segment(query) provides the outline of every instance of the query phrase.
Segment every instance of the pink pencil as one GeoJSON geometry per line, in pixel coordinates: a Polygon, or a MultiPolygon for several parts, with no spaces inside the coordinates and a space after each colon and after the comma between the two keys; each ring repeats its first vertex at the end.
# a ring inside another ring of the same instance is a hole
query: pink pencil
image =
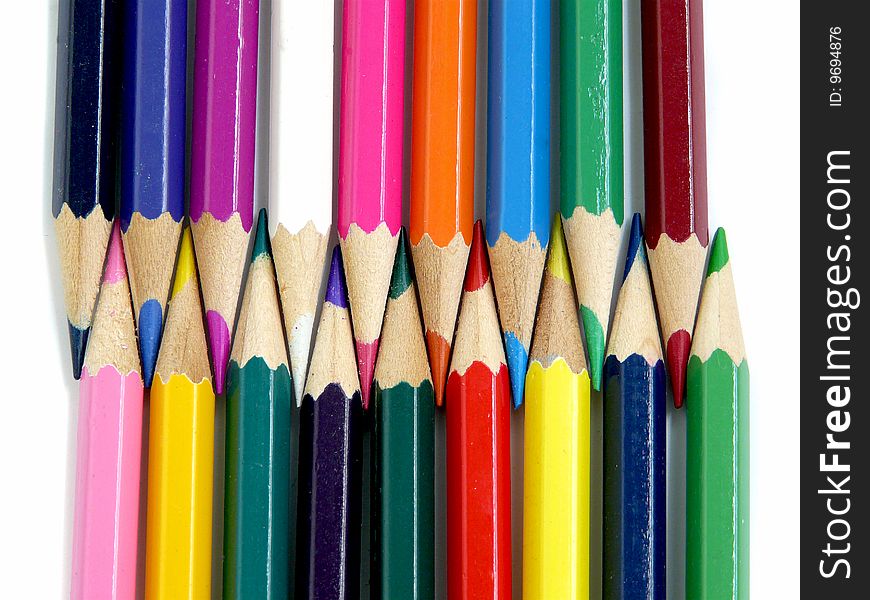
{"type": "Polygon", "coordinates": [[[405,37],[405,0],[344,0],[338,198],[338,230],[344,259],[364,408],[368,404],[386,300],[401,222],[405,37]]]}
{"type": "Polygon", "coordinates": [[[259,0],[198,0],[196,10],[196,30],[190,196],[190,217],[201,279],[216,393],[222,393],[242,275],[253,218],[253,202],[257,80],[259,0]]]}
{"type": "Polygon", "coordinates": [[[143,387],[126,269],[118,220],[112,232],[103,281],[81,377],[77,440],[76,489],[73,538],[71,600],[135,598],[143,391],[143,387]]]}

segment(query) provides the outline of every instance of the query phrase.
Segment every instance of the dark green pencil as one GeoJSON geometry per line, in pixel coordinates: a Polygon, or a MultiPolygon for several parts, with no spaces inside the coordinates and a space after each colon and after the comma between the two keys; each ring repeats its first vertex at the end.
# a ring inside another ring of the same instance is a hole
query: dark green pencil
{"type": "Polygon", "coordinates": [[[374,375],[375,424],[373,433],[375,482],[372,501],[373,555],[372,598],[433,599],[434,592],[434,394],[415,290],[407,254],[405,229],[401,229],[381,337],[381,345],[374,375]]]}
{"type": "Polygon", "coordinates": [[[263,209],[259,216],[248,278],[227,374],[223,590],[223,599],[287,599],[290,590],[288,557],[290,534],[289,508],[291,380],[282,329],[280,311],[265,213],[263,209]]]}

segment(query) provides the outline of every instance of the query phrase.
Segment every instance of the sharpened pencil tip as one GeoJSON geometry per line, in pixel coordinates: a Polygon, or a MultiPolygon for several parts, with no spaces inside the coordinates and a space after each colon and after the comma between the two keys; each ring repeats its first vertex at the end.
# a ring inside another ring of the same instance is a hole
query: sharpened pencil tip
{"type": "Polygon", "coordinates": [[[684,405],[686,371],[691,345],[691,337],[689,333],[684,330],[678,330],[671,335],[666,344],[667,362],[668,371],[674,396],[674,402],[675,408],[680,408],[684,405]]]}
{"type": "Polygon", "coordinates": [[[432,374],[436,405],[440,407],[444,405],[444,395],[446,382],[449,368],[451,347],[449,343],[440,335],[436,332],[432,331],[426,331],[426,340],[428,353],[432,374]]]}
{"type": "Polygon", "coordinates": [[[707,272],[708,277],[714,273],[719,271],[727,265],[730,259],[728,250],[726,234],[724,229],[720,227],[715,234],[712,245],[707,272]]]}
{"type": "Polygon", "coordinates": [[[361,388],[362,406],[364,410],[368,409],[369,404],[369,400],[377,357],[379,342],[379,338],[370,343],[367,343],[356,340],[357,359],[359,371],[361,388]]]}
{"type": "Polygon", "coordinates": [[[524,388],[528,363],[528,351],[512,331],[505,334],[505,340],[507,364],[510,377],[513,407],[518,409],[523,403],[524,388]]]}
{"type": "Polygon", "coordinates": [[[482,221],[478,220],[474,225],[472,242],[469,254],[468,263],[464,284],[464,290],[468,292],[478,290],[485,285],[489,279],[490,273],[487,251],[484,242],[482,221]]]}
{"type": "Polygon", "coordinates": [[[340,246],[336,245],[333,250],[325,296],[325,300],[338,307],[347,309],[349,305],[348,301],[346,285],[344,275],[343,261],[340,246]]]}
{"type": "Polygon", "coordinates": [[[271,252],[269,243],[268,228],[268,221],[266,209],[262,207],[258,214],[257,224],[251,256],[251,264],[263,254],[271,258],[271,252]]]}
{"type": "Polygon", "coordinates": [[[635,262],[639,258],[645,262],[646,256],[644,245],[644,237],[642,224],[640,214],[635,212],[632,219],[625,265],[622,281],[626,280],[635,262]]]}
{"type": "Polygon", "coordinates": [[[139,343],[143,372],[143,379],[145,387],[150,387],[152,382],[158,356],[161,338],[163,319],[163,312],[159,302],[153,298],[146,301],[142,306],[139,312],[138,328],[139,334],[139,343]]]}
{"type": "Polygon", "coordinates": [[[90,328],[81,329],[68,322],[69,336],[70,342],[73,376],[75,380],[79,380],[81,376],[90,328]]]}
{"type": "Polygon", "coordinates": [[[207,312],[206,318],[208,329],[209,345],[213,362],[215,394],[219,394],[223,393],[226,374],[226,369],[230,351],[230,333],[226,322],[222,316],[215,311],[211,310],[207,312]]]}
{"type": "Polygon", "coordinates": [[[596,391],[600,391],[606,341],[602,324],[592,310],[585,306],[581,306],[580,312],[587,344],[587,348],[589,363],[588,365],[593,387],[596,391]]]}

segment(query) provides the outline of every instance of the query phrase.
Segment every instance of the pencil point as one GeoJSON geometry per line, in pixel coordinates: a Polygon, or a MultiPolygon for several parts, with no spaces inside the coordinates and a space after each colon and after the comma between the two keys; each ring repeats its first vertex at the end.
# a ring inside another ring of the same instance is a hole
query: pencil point
{"type": "Polygon", "coordinates": [[[334,247],[330,267],[325,296],[325,300],[336,306],[343,308],[348,308],[348,301],[347,290],[344,275],[343,260],[340,248],[338,245],[334,247]]]}
{"type": "Polygon", "coordinates": [[[490,275],[490,271],[483,236],[483,228],[481,220],[477,220],[474,225],[472,241],[464,284],[464,291],[474,291],[483,287],[489,279],[490,275]]]}
{"type": "Polygon", "coordinates": [[[90,331],[90,327],[81,329],[68,322],[70,344],[73,375],[75,380],[80,380],[89,335],[90,331]]]}
{"type": "Polygon", "coordinates": [[[444,400],[444,393],[449,367],[451,346],[441,335],[433,331],[426,331],[426,340],[430,364],[432,370],[433,384],[436,406],[443,406],[444,400]]]}
{"type": "Polygon", "coordinates": [[[230,333],[226,322],[222,316],[215,311],[209,310],[206,317],[208,327],[209,345],[213,361],[215,394],[219,394],[223,393],[226,373],[226,369],[230,351],[230,333]]]}
{"type": "Polygon", "coordinates": [[[140,309],[138,322],[139,344],[142,362],[144,387],[150,387],[152,382],[160,346],[163,320],[163,313],[160,303],[153,298],[146,301],[140,309]]]}
{"type": "Polygon", "coordinates": [[[271,257],[271,253],[269,244],[268,227],[266,208],[261,208],[258,214],[257,224],[251,256],[252,263],[262,255],[271,257]]]}
{"type": "Polygon", "coordinates": [[[674,403],[676,408],[681,408],[684,403],[686,369],[690,352],[691,342],[691,337],[689,333],[682,329],[673,333],[668,340],[666,347],[668,371],[674,396],[674,403]]]}
{"type": "Polygon", "coordinates": [[[394,261],[390,286],[388,294],[389,298],[396,299],[400,297],[410,286],[413,282],[406,246],[406,239],[405,228],[401,227],[399,232],[399,236],[396,254],[394,261]]]}
{"type": "Polygon", "coordinates": [[[507,332],[505,336],[506,355],[511,384],[512,398],[514,408],[519,408],[523,402],[523,397],[526,374],[528,363],[528,351],[523,345],[513,332],[507,332]]]}
{"type": "Polygon", "coordinates": [[[362,342],[357,340],[355,341],[360,379],[362,402],[362,406],[365,411],[368,408],[370,395],[380,339],[376,338],[373,342],[369,343],[362,342]]]}
{"type": "Polygon", "coordinates": [[[714,273],[720,271],[730,260],[727,244],[727,240],[725,230],[720,227],[715,234],[712,245],[707,272],[708,277],[714,273]]]}
{"type": "Polygon", "coordinates": [[[604,358],[606,342],[603,327],[599,320],[592,310],[585,306],[581,306],[580,311],[587,345],[588,359],[588,364],[592,385],[596,391],[600,391],[602,370],[604,358]]]}
{"type": "Polygon", "coordinates": [[[643,261],[646,261],[646,254],[644,248],[644,236],[640,213],[635,213],[632,219],[631,227],[629,235],[629,243],[627,251],[625,266],[622,279],[624,281],[628,276],[636,259],[639,258],[643,261]]]}

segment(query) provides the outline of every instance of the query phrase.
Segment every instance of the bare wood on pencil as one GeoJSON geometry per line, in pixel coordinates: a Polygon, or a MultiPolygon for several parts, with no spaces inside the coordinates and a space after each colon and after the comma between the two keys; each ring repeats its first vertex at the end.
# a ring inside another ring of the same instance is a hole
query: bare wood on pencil
{"type": "Polygon", "coordinates": [[[205,331],[202,319],[201,302],[197,280],[194,276],[186,282],[182,288],[175,293],[169,305],[167,320],[155,372],[165,386],[173,374],[184,374],[192,383],[199,383],[211,377],[208,359],[205,331]]]}
{"type": "Polygon", "coordinates": [[[692,354],[698,356],[702,362],[707,361],[714,350],[721,349],[727,353],[735,365],[740,365],[746,356],[741,324],[738,311],[731,264],[729,263],[719,271],[708,276],[704,285],[704,293],[701,301],[692,349],[692,354]]]}
{"type": "Polygon", "coordinates": [[[81,329],[89,326],[99,290],[103,266],[111,230],[112,223],[106,219],[99,205],[85,218],[76,218],[68,205],[64,202],[55,221],[55,228],[58,245],[67,317],[72,325],[81,329]]]}
{"type": "Polygon", "coordinates": [[[181,232],[181,222],[174,221],[171,213],[166,212],[154,219],[148,219],[138,212],[134,212],[127,230],[123,237],[131,291],[137,318],[142,304],[148,299],[153,298],[165,305],[169,290],[176,257],[175,251],[181,232]],[[172,245],[168,246],[167,240],[172,240],[172,245]]]}
{"type": "Polygon", "coordinates": [[[231,359],[236,361],[243,368],[252,357],[260,356],[271,370],[275,370],[281,365],[288,365],[285,342],[280,326],[281,317],[275,282],[275,276],[271,258],[266,254],[261,254],[251,263],[236,334],[232,348],[231,359]]]}
{"type": "Polygon", "coordinates": [[[607,353],[616,357],[620,362],[624,362],[631,354],[637,354],[644,357],[649,365],[653,365],[664,356],[657,326],[651,287],[645,262],[638,257],[622,285],[614,316],[607,353]]]}
{"type": "Polygon", "coordinates": [[[237,305],[238,293],[241,283],[249,237],[248,233],[243,229],[240,215],[234,212],[225,223],[216,218],[210,213],[204,212],[199,221],[190,223],[198,258],[198,265],[201,277],[205,309],[217,311],[226,321],[231,333],[237,305]]]}
{"type": "Polygon", "coordinates": [[[578,297],[581,303],[591,309],[600,322],[606,335],[608,325],[613,287],[617,263],[621,229],[616,222],[612,209],[608,208],[599,215],[594,215],[581,206],[576,206],[571,216],[563,219],[567,244],[578,297]]]}
{"type": "Polygon", "coordinates": [[[321,286],[330,230],[320,233],[310,219],[301,230],[296,233],[289,232],[282,223],[278,225],[271,244],[287,332],[290,337],[293,325],[303,314],[315,314],[321,286]]]}
{"type": "Polygon", "coordinates": [[[546,271],[544,276],[544,280],[535,329],[535,334],[529,358],[538,362],[546,369],[558,358],[562,358],[573,373],[578,374],[586,369],[586,365],[574,293],[572,285],[546,271]]]}
{"type": "Polygon", "coordinates": [[[423,234],[418,244],[411,246],[417,283],[419,284],[421,305],[427,330],[434,331],[450,343],[452,339],[456,321],[456,315],[462,291],[462,283],[470,247],[466,242],[461,232],[457,232],[446,247],[437,246],[427,232],[423,234]]]}
{"type": "Polygon", "coordinates": [[[324,302],[304,394],[317,398],[330,383],[337,383],[349,399],[360,389],[359,377],[353,350],[353,338],[350,320],[346,309],[337,307],[329,302],[324,302]]]}
{"type": "Polygon", "coordinates": [[[85,368],[93,376],[104,366],[111,365],[122,375],[127,375],[133,372],[140,373],[140,364],[131,304],[129,285],[126,276],[116,283],[103,283],[85,358],[85,368]]]}
{"type": "Polygon", "coordinates": [[[458,325],[450,371],[456,372],[462,377],[474,361],[483,363],[494,373],[498,373],[506,362],[491,285],[491,280],[478,290],[465,292],[458,325]]]}
{"type": "Polygon", "coordinates": [[[654,284],[663,334],[666,340],[676,331],[682,330],[692,333],[694,321],[703,275],[706,250],[693,232],[685,242],[674,242],[667,234],[662,233],[655,248],[648,248],[649,262],[654,284]]]}
{"type": "Polygon", "coordinates": [[[530,343],[546,254],[533,231],[525,242],[517,242],[502,231],[495,245],[489,249],[489,254],[493,280],[503,331],[513,331],[519,340],[527,347],[530,343]]]}
{"type": "Polygon", "coordinates": [[[423,382],[431,379],[419,313],[413,284],[397,299],[388,301],[387,312],[381,337],[381,350],[374,373],[374,378],[382,388],[391,388],[404,381],[416,388],[423,382]]]}

